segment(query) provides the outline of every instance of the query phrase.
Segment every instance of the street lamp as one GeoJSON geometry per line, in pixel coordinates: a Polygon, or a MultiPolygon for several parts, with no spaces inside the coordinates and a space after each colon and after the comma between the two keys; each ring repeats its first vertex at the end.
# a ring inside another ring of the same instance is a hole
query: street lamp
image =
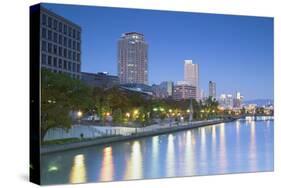
{"type": "Polygon", "coordinates": [[[83,114],[80,110],[77,112],[77,115],[79,119],[83,114]]]}

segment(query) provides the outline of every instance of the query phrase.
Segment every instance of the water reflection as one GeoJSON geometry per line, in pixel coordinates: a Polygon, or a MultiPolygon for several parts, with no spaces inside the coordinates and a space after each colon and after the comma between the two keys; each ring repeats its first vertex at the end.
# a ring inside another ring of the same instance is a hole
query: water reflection
{"type": "Polygon", "coordinates": [[[235,146],[236,150],[235,155],[236,158],[237,168],[239,168],[241,164],[240,162],[241,158],[241,153],[239,151],[241,150],[240,145],[240,120],[236,121],[236,128],[235,126],[236,134],[236,148],[235,146]]]}
{"type": "Polygon", "coordinates": [[[175,172],[175,160],[174,156],[175,158],[174,147],[174,138],[172,134],[169,134],[168,138],[168,142],[166,158],[166,169],[167,177],[169,177],[174,176],[175,172]]]}
{"type": "Polygon", "coordinates": [[[200,133],[201,141],[200,150],[201,156],[200,158],[202,166],[202,170],[205,174],[206,173],[207,167],[208,164],[206,159],[207,155],[206,157],[207,150],[206,145],[206,136],[205,129],[207,128],[203,127],[205,128],[200,128],[200,133]]]}
{"type": "Polygon", "coordinates": [[[256,126],[255,121],[251,121],[250,124],[250,145],[249,152],[250,168],[253,172],[254,171],[257,169],[257,154],[256,141],[256,137],[255,139],[256,131],[255,133],[256,126]]]}
{"type": "Polygon", "coordinates": [[[211,143],[212,151],[212,159],[214,160],[216,157],[216,148],[217,150],[216,143],[216,136],[217,138],[216,131],[216,126],[212,126],[212,145],[211,143]]]}
{"type": "Polygon", "coordinates": [[[194,152],[194,146],[193,142],[194,143],[191,131],[187,131],[186,137],[186,141],[185,156],[185,160],[186,158],[185,162],[184,160],[186,168],[185,170],[187,174],[193,174],[195,173],[195,169],[194,156],[195,155],[194,152]]]}
{"type": "Polygon", "coordinates": [[[114,165],[113,162],[112,147],[106,147],[105,149],[104,147],[103,154],[103,158],[101,171],[101,175],[100,180],[103,181],[109,181],[113,180],[114,165]]]}
{"type": "Polygon", "coordinates": [[[257,121],[251,120],[242,120],[238,121],[219,124],[198,129],[176,132],[172,134],[141,138],[141,139],[124,142],[114,143],[109,147],[101,146],[97,146],[57,153],[50,154],[42,156],[42,183],[47,184],[70,183],[78,183],[98,181],[125,180],[182,176],[207,175],[214,174],[244,172],[263,171],[269,171],[273,170],[273,128],[274,120],[257,121]]]}
{"type": "Polygon", "coordinates": [[[85,159],[83,154],[79,154],[74,157],[74,159],[70,175],[70,183],[83,183],[87,181],[87,176],[86,172],[85,159]]]}
{"type": "Polygon", "coordinates": [[[151,162],[152,166],[151,170],[152,174],[153,177],[157,176],[157,174],[158,170],[157,172],[159,161],[159,136],[154,136],[152,139],[152,160],[151,162]]]}
{"type": "Polygon", "coordinates": [[[225,172],[227,168],[227,158],[226,143],[225,138],[226,140],[225,135],[225,123],[221,123],[220,126],[220,139],[219,158],[220,164],[219,162],[220,166],[220,172],[225,172]]]}
{"type": "Polygon", "coordinates": [[[139,179],[143,177],[143,172],[142,155],[140,143],[139,141],[134,141],[132,145],[131,155],[130,158],[127,163],[126,168],[125,179],[139,179]]]}

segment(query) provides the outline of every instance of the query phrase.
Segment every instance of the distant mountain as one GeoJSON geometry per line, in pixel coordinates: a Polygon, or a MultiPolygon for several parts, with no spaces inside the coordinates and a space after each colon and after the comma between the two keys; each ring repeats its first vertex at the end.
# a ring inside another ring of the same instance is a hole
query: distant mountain
{"type": "Polygon", "coordinates": [[[250,104],[257,104],[258,106],[262,106],[272,104],[274,104],[274,101],[271,99],[256,99],[252,100],[249,100],[242,102],[247,105],[250,104]]]}

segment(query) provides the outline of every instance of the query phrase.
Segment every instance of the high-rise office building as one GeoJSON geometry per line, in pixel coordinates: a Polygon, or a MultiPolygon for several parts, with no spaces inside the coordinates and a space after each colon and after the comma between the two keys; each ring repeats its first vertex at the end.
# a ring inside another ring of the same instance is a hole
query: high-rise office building
{"type": "Polygon", "coordinates": [[[209,97],[213,98],[211,99],[216,99],[216,83],[212,81],[209,81],[209,97]]]}
{"type": "Polygon", "coordinates": [[[47,68],[53,72],[62,73],[66,73],[75,78],[80,79],[81,75],[81,27],[67,19],[52,12],[40,6],[40,15],[41,19],[40,24],[40,64],[42,68],[47,68]]]}
{"type": "Polygon", "coordinates": [[[193,64],[192,60],[185,60],[184,63],[184,79],[187,83],[188,85],[195,86],[196,88],[196,99],[198,100],[200,99],[200,95],[199,80],[199,68],[198,64],[193,64]]]}
{"type": "Polygon", "coordinates": [[[122,84],[133,83],[144,84],[148,84],[148,45],[145,40],[143,34],[135,32],[130,32],[128,33],[124,33],[121,37],[118,42],[118,75],[120,79],[120,83],[122,84]]]}

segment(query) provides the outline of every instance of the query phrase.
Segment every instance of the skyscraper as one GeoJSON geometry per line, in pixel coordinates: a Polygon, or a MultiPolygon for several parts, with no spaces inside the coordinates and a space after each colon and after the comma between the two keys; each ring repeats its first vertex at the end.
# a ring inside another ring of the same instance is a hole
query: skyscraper
{"type": "Polygon", "coordinates": [[[188,85],[195,86],[196,88],[196,99],[199,100],[200,98],[199,80],[199,68],[198,64],[194,64],[193,65],[192,60],[184,60],[184,79],[187,83],[188,85]]]}
{"type": "Polygon", "coordinates": [[[129,83],[148,84],[148,45],[145,40],[143,34],[135,32],[129,32],[122,34],[122,35],[118,42],[118,75],[120,79],[120,83],[123,84],[129,83]]]}
{"type": "Polygon", "coordinates": [[[213,98],[211,99],[216,99],[216,83],[212,81],[209,81],[209,97],[213,98]]]}
{"type": "Polygon", "coordinates": [[[40,64],[42,68],[46,68],[53,72],[60,73],[65,73],[69,75],[74,78],[81,79],[81,29],[78,25],[63,17],[52,12],[47,9],[40,6],[40,17],[41,15],[40,28],[41,32],[40,39],[40,47],[41,45],[40,54],[40,64]]]}

